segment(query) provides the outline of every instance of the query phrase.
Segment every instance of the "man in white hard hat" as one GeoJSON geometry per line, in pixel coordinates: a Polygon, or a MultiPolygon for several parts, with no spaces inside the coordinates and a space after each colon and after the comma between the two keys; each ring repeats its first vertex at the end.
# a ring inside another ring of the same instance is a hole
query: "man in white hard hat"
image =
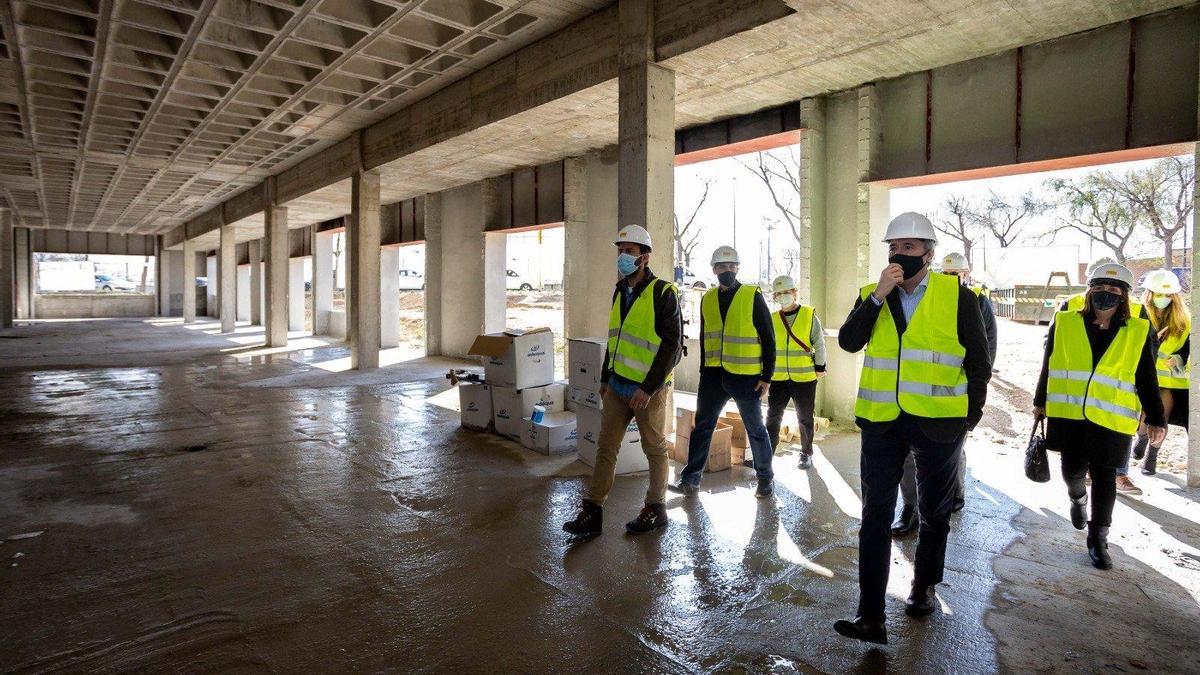
{"type": "Polygon", "coordinates": [[[630,421],[636,418],[649,468],[649,483],[643,507],[638,516],[625,525],[629,534],[643,534],[666,526],[665,492],[669,476],[668,445],[666,426],[671,407],[670,392],[671,373],[682,355],[682,320],[676,287],[672,283],[656,277],[648,266],[653,243],[646,229],[637,225],[626,225],[613,241],[618,250],[616,265],[619,276],[610,308],[608,340],[601,380],[602,418],[592,476],[576,518],[563,525],[564,531],[576,537],[590,537],[602,533],[602,508],[613,484],[618,451],[630,421]]]}
{"type": "Polygon", "coordinates": [[[769,394],[766,424],[772,449],[778,445],[782,418],[789,402],[794,403],[801,433],[801,451],[798,463],[800,469],[808,469],[811,465],[816,387],[819,379],[824,376],[826,368],[826,353],[823,329],[813,307],[800,304],[797,300],[797,288],[792,276],[781,275],[772,282],[772,298],[781,308],[772,314],[776,348],[776,364],[769,394]]]}
{"type": "Polygon", "coordinates": [[[739,409],[751,449],[757,481],[756,496],[765,499],[773,494],[772,446],[763,421],[761,402],[768,392],[774,369],[776,348],[770,310],[757,286],[739,284],[736,278],[740,261],[736,250],[728,246],[720,246],[714,252],[711,259],[712,268],[719,281],[719,286],[706,292],[701,301],[701,325],[702,359],[695,420],[689,443],[689,459],[677,482],[669,487],[672,491],[690,496],[696,493],[707,462],[712,435],[724,406],[732,398],[739,409]]]}
{"type": "MultiPolygon", "coordinates": [[[[974,293],[978,301],[988,343],[989,360],[995,364],[998,343],[994,308],[984,288],[970,283],[970,266],[965,256],[958,252],[952,252],[940,259],[943,273],[958,277],[960,283],[974,293]]],[[[911,453],[906,461],[900,487],[903,502],[900,514],[892,527],[893,537],[904,537],[916,532],[919,522],[917,507],[917,492],[914,457],[911,453]]],[[[966,434],[960,444],[955,497],[952,512],[960,511],[965,505],[965,475],[966,471],[965,448],[966,434]]]]}
{"type": "Polygon", "coordinates": [[[855,410],[856,420],[862,431],[861,483],[863,508],[859,537],[859,572],[860,598],[856,619],[837,621],[834,628],[841,635],[873,643],[886,643],[885,601],[891,562],[891,526],[903,464],[910,452],[915,455],[920,522],[913,586],[905,608],[910,617],[926,616],[934,611],[935,586],[941,583],[953,501],[960,439],[981,420],[991,371],[987,342],[976,299],[955,277],[929,271],[938,237],[932,224],[924,215],[906,212],[891,220],[884,238],[891,256],[877,283],[865,286],[839,333],[839,346],[851,353],[866,349],[855,410]]]}

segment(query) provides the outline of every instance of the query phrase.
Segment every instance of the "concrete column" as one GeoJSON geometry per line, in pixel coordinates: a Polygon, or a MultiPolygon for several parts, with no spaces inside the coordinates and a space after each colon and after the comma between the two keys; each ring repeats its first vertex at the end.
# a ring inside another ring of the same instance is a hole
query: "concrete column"
{"type": "Polygon", "coordinates": [[[288,331],[305,331],[305,297],[304,258],[288,258],[288,331]]]}
{"type": "Polygon", "coordinates": [[[206,292],[206,308],[205,315],[211,318],[219,318],[220,297],[219,294],[220,289],[219,276],[220,278],[219,257],[205,253],[205,262],[206,292]]]}
{"type": "Polygon", "coordinates": [[[602,151],[591,153],[583,157],[567,159],[564,164],[565,255],[564,272],[564,325],[567,338],[596,337],[607,335],[608,307],[617,274],[615,270],[615,248],[611,243],[617,227],[617,152],[615,146],[602,151]]]}
{"type": "Polygon", "coordinates": [[[443,250],[442,197],[439,192],[426,195],[424,202],[425,244],[424,269],[425,289],[424,306],[426,355],[442,355],[442,334],[443,278],[442,270],[443,250]]]}
{"type": "Polygon", "coordinates": [[[184,256],[182,252],[160,249],[159,254],[159,276],[156,281],[159,292],[159,316],[182,316],[182,309],[184,281],[183,262],[184,256]]]}
{"type": "Polygon", "coordinates": [[[350,262],[349,292],[348,299],[351,353],[351,367],[362,370],[377,368],[379,363],[380,335],[380,248],[381,234],[379,173],[371,171],[356,171],[352,177],[352,194],[351,215],[348,229],[350,236],[348,255],[350,262]]]}
{"type": "Polygon", "coordinates": [[[0,209],[0,328],[13,328],[15,300],[14,235],[12,223],[12,212],[7,209],[0,209]]]}
{"type": "Polygon", "coordinates": [[[333,289],[334,282],[332,269],[334,232],[314,232],[313,238],[312,279],[313,307],[313,335],[329,335],[329,313],[332,309],[333,289]]]}
{"type": "Polygon", "coordinates": [[[259,239],[248,242],[249,270],[248,288],[249,300],[249,315],[248,319],[252,325],[262,325],[263,308],[262,297],[263,292],[262,275],[262,254],[261,245],[263,240],[259,239]]]}
{"type": "Polygon", "coordinates": [[[487,322],[485,315],[485,276],[484,268],[485,248],[482,192],[482,183],[473,183],[448,190],[435,197],[440,203],[437,226],[432,228],[430,221],[426,220],[426,235],[436,231],[434,248],[427,248],[427,306],[435,304],[434,315],[440,318],[437,331],[440,348],[436,353],[448,356],[465,357],[475,337],[483,331],[487,322]],[[437,251],[440,259],[435,261],[431,256],[437,251]]]}
{"type": "Polygon", "coordinates": [[[288,244],[287,209],[283,207],[268,205],[265,212],[266,249],[266,278],[264,300],[266,319],[266,346],[271,347],[282,347],[287,345],[288,314],[288,244]]]}
{"type": "MultiPolygon", "coordinates": [[[[1187,477],[1187,487],[1200,487],[1200,415],[1189,415],[1187,477]]],[[[1190,300],[1192,317],[1200,317],[1200,292],[1195,291],[1200,288],[1200,255],[1197,255],[1196,237],[1200,235],[1200,217],[1193,216],[1192,249],[1192,278],[1190,300]]],[[[1200,410],[1200,366],[1193,366],[1189,391],[1189,410],[1200,410]]],[[[1196,364],[1200,354],[1200,321],[1193,321],[1190,344],[1191,348],[1189,363],[1196,364]]],[[[1200,180],[1193,184],[1195,209],[1192,214],[1200,214],[1200,180]]],[[[1195,148],[1195,166],[1200,167],[1200,143],[1195,148]]],[[[1200,131],[1200,120],[1198,120],[1198,131],[1200,131]]]]}
{"type": "Polygon", "coordinates": [[[182,310],[184,323],[193,323],[196,319],[196,297],[197,293],[196,276],[196,265],[197,257],[194,245],[191,241],[184,239],[183,246],[182,266],[183,270],[183,285],[182,310]]]}
{"type": "Polygon", "coordinates": [[[380,344],[381,348],[391,348],[398,347],[400,342],[399,319],[399,283],[400,251],[398,247],[390,246],[381,249],[380,266],[380,344]]]}
{"type": "MultiPolygon", "coordinates": [[[[507,235],[502,233],[485,233],[483,264],[481,268],[484,288],[484,321],[482,332],[493,333],[503,331],[506,327],[507,294],[506,285],[507,257],[507,235]]],[[[451,268],[458,274],[458,268],[451,268]]],[[[530,329],[536,326],[525,326],[530,329]]]]}
{"type": "Polygon", "coordinates": [[[251,265],[237,265],[237,272],[236,290],[237,310],[236,315],[238,321],[246,322],[250,321],[251,288],[250,280],[251,272],[251,265]]]}
{"type": "MultiPolygon", "coordinates": [[[[800,302],[823,310],[826,306],[825,284],[814,282],[825,279],[827,267],[824,253],[826,242],[826,206],[825,198],[827,163],[825,144],[826,114],[826,102],[824,98],[808,98],[801,101],[800,106],[801,126],[799,179],[800,183],[799,213],[801,230],[800,254],[801,258],[796,280],[800,302]]],[[[818,311],[824,326],[826,320],[824,311],[818,311]]]]}
{"type": "Polygon", "coordinates": [[[220,242],[218,255],[220,319],[222,333],[231,333],[235,331],[237,314],[237,270],[235,240],[235,231],[232,225],[227,224],[220,227],[220,242]]]}
{"type": "Polygon", "coordinates": [[[33,296],[32,257],[32,231],[28,228],[14,228],[14,236],[16,303],[15,314],[17,319],[32,319],[33,296]]]}

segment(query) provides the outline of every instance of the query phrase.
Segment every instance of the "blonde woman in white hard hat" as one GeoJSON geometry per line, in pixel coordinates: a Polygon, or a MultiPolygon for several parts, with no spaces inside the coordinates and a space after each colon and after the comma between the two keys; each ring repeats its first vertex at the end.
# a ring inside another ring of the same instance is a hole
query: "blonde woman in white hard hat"
{"type": "Polygon", "coordinates": [[[802,436],[799,468],[808,469],[811,465],[816,387],[819,379],[825,375],[826,355],[823,329],[813,307],[800,304],[797,300],[797,290],[793,278],[783,274],[773,281],[771,290],[774,300],[781,308],[772,314],[776,347],[776,364],[769,395],[766,425],[772,449],[778,445],[783,415],[789,402],[794,404],[802,436]]]}
{"type": "Polygon", "coordinates": [[[1151,445],[1159,445],[1165,436],[1165,419],[1156,370],[1157,349],[1149,321],[1130,315],[1129,297],[1134,281],[1129,269],[1115,263],[1097,266],[1092,272],[1082,310],[1058,311],[1049,330],[1043,365],[1033,399],[1035,420],[1047,419],[1046,447],[1061,453],[1063,479],[1067,487],[1072,525],[1077,529],[1087,529],[1087,550],[1093,566],[1105,570],[1112,567],[1107,540],[1117,493],[1117,469],[1128,464],[1131,440],[1138,428],[1140,415],[1144,413],[1151,445]],[[1090,517],[1086,476],[1092,479],[1090,517]]]}
{"type": "MultiPolygon", "coordinates": [[[[1146,309],[1158,343],[1157,368],[1160,396],[1167,422],[1188,429],[1188,393],[1190,381],[1190,344],[1191,318],[1178,276],[1169,269],[1151,271],[1144,280],[1142,304],[1146,309]]],[[[1157,468],[1157,462],[1160,445],[1150,445],[1148,433],[1143,424],[1133,450],[1134,459],[1143,460],[1142,474],[1155,475],[1157,468]]]]}
{"type": "Polygon", "coordinates": [[[915,454],[920,523],[913,584],[904,612],[915,618],[935,612],[935,586],[941,582],[954,497],[960,440],[981,419],[992,369],[987,342],[975,295],[952,276],[930,271],[938,238],[931,222],[921,214],[909,212],[897,216],[889,224],[884,240],[889,248],[889,264],[882,270],[878,283],[863,287],[853,309],[839,331],[839,346],[851,353],[866,350],[855,409],[856,420],[862,431],[861,473],[863,508],[859,539],[859,574],[860,598],[856,619],[837,622],[834,627],[839,634],[866,642],[886,643],[885,604],[892,559],[891,527],[903,465],[910,452],[915,454]]]}

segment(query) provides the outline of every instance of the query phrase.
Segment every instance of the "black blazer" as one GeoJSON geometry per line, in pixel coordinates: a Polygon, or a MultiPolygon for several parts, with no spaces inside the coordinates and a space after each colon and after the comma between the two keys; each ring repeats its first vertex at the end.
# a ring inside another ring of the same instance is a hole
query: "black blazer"
{"type": "MultiPolygon", "coordinates": [[[[992,366],[988,342],[977,298],[971,290],[959,285],[957,328],[959,340],[966,350],[963,366],[968,382],[968,412],[966,418],[917,418],[922,432],[932,440],[940,442],[950,442],[957,439],[964,431],[974,428],[982,418],[992,366]]],[[[864,348],[869,340],[874,324],[882,307],[868,299],[865,303],[860,297],[839,331],[838,341],[841,348],[854,354],[864,348]]],[[[901,336],[908,328],[897,288],[886,297],[886,304],[901,336]]],[[[856,424],[865,431],[883,431],[894,422],[873,422],[857,417],[856,424]]]]}

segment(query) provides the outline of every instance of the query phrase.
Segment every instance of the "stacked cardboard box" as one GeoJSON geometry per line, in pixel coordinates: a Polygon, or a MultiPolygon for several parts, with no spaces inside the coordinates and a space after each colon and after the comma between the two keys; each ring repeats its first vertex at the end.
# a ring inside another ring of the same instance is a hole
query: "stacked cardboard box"
{"type": "MultiPolygon", "coordinates": [[[[733,441],[736,431],[733,422],[730,418],[722,417],[715,428],[709,447],[709,457],[705,468],[706,472],[715,472],[729,469],[732,464],[741,462],[742,448],[735,447],[733,441]]],[[[676,438],[671,458],[680,465],[687,465],[691,431],[694,426],[695,412],[684,408],[676,408],[676,438]]],[[[744,437],[744,425],[742,429],[744,437]]]]}
{"type": "MultiPolygon", "coordinates": [[[[570,339],[568,349],[568,402],[577,414],[578,458],[585,464],[593,467],[597,455],[603,405],[600,394],[600,382],[606,345],[605,338],[570,339]]],[[[640,445],[640,432],[635,418],[627,426],[619,448],[616,465],[616,474],[623,474],[648,470],[648,463],[640,445]]]]}

